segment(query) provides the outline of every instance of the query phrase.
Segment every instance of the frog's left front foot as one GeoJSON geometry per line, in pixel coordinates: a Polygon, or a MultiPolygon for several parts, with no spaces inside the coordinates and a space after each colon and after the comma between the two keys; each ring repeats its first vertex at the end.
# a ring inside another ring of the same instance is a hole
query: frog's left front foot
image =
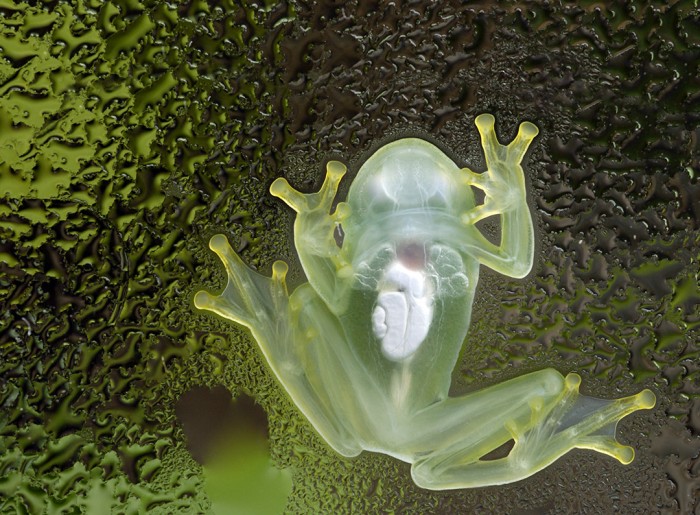
{"type": "Polygon", "coordinates": [[[483,173],[476,173],[467,168],[462,169],[466,183],[484,191],[485,197],[484,203],[473,208],[462,215],[462,221],[467,225],[473,224],[484,218],[508,212],[519,207],[526,206],[524,174],[521,166],[521,162],[529,146],[540,130],[531,122],[524,122],[520,124],[517,134],[513,141],[507,145],[503,145],[499,142],[495,132],[495,118],[490,114],[481,114],[474,120],[481,137],[481,142],[488,170],[483,173]]]}
{"type": "Polygon", "coordinates": [[[579,390],[581,379],[579,375],[571,373],[565,378],[564,389],[558,399],[547,412],[541,404],[531,404],[532,414],[530,427],[524,431],[515,424],[507,424],[506,427],[515,441],[515,445],[507,459],[512,462],[512,467],[526,469],[532,473],[545,467],[573,448],[591,449],[612,456],[625,465],[634,459],[634,448],[620,444],[615,438],[616,424],[624,417],[638,410],[652,408],[655,404],[655,396],[650,390],[646,389],[634,395],[614,400],[604,400],[580,395],[579,390]]]}

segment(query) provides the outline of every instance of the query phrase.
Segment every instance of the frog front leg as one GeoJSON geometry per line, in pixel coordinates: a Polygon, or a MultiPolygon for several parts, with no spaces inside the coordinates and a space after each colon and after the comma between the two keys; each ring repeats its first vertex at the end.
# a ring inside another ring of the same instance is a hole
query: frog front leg
{"type": "Polygon", "coordinates": [[[277,178],[270,187],[270,193],[281,199],[297,212],[294,227],[294,236],[295,246],[302,266],[311,285],[330,309],[337,313],[343,313],[348,296],[347,293],[353,272],[343,250],[336,242],[334,235],[335,229],[350,215],[350,207],[344,201],[337,205],[335,211],[331,213],[332,204],[335,198],[339,184],[346,171],[345,165],[338,161],[330,161],[327,165],[326,177],[320,190],[316,193],[304,194],[292,188],[284,178],[277,178]]]}
{"type": "Polygon", "coordinates": [[[413,463],[412,476],[418,486],[435,490],[466,488],[509,483],[526,478],[544,468],[574,448],[590,449],[612,456],[624,464],[631,462],[634,456],[634,450],[615,441],[616,422],[635,411],[652,408],[655,403],[655,395],[648,389],[635,395],[615,400],[605,400],[579,395],[580,376],[573,374],[564,377],[552,368],[519,377],[481,391],[458,398],[448,399],[428,408],[415,417],[416,425],[423,430],[438,420],[414,445],[425,445],[420,441],[442,441],[441,445],[420,456],[413,463]],[[503,458],[491,460],[480,459],[511,439],[515,442],[509,454],[503,458]]]}
{"type": "Polygon", "coordinates": [[[528,121],[522,123],[514,140],[508,145],[500,144],[494,130],[495,119],[491,114],[481,114],[474,120],[480,135],[487,168],[485,173],[476,173],[467,168],[462,169],[466,183],[484,191],[485,198],[483,203],[462,214],[462,221],[467,229],[464,237],[459,244],[465,252],[472,255],[483,264],[502,274],[517,278],[524,277],[531,270],[534,253],[534,236],[533,225],[526,198],[525,180],[521,162],[531,142],[538,133],[537,127],[528,121]],[[495,245],[488,241],[474,225],[476,222],[494,215],[501,215],[501,240],[499,245],[495,245]]]}

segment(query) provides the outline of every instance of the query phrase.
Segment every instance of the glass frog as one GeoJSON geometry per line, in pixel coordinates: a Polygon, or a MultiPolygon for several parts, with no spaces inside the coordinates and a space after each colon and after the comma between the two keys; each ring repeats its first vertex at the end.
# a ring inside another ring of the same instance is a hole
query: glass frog
{"type": "Polygon", "coordinates": [[[508,483],[528,477],[576,447],[608,454],[625,464],[633,460],[634,450],[615,441],[616,422],[634,411],[653,407],[656,399],[650,390],[612,401],[579,395],[580,377],[573,372],[565,377],[552,368],[536,371],[460,397],[448,397],[452,373],[469,326],[473,300],[481,264],[513,279],[527,276],[533,264],[534,234],[521,162],[538,129],[533,123],[522,122],[512,143],[500,145],[494,130],[494,117],[486,113],[475,118],[488,169],[481,174],[458,166],[432,143],[416,138],[399,139],[380,148],[362,165],[350,187],[346,201],[331,209],[346,166],[330,160],[321,190],[307,195],[297,191],[283,178],[276,179],[269,190],[297,212],[294,227],[295,246],[308,281],[289,294],[285,282],[287,264],[275,261],[270,278],[248,269],[221,233],[210,240],[210,247],[224,263],[229,280],[221,296],[199,291],[194,300],[196,307],[212,311],[249,329],[281,385],[324,440],[341,455],[352,458],[364,450],[387,454],[410,463],[414,483],[426,489],[454,489],[508,483]],[[494,244],[482,234],[474,223],[492,215],[500,218],[500,244],[494,244]],[[513,439],[514,445],[505,458],[481,458],[513,439]],[[472,186],[484,192],[484,202],[476,202],[472,186]],[[343,231],[342,243],[336,241],[335,230],[343,231]]]}

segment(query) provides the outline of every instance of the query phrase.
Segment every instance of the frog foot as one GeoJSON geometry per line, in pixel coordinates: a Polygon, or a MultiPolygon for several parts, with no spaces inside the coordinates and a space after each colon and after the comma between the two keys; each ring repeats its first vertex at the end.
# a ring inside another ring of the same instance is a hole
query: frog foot
{"type": "Polygon", "coordinates": [[[614,437],[618,421],[637,410],[652,408],[655,404],[655,396],[648,388],[634,395],[614,400],[604,400],[580,395],[579,390],[581,379],[578,374],[569,374],[564,380],[564,388],[558,399],[547,407],[543,402],[536,400],[531,403],[531,419],[525,431],[512,422],[505,425],[515,442],[509,457],[515,466],[525,467],[530,470],[543,468],[573,448],[591,449],[613,457],[623,464],[629,464],[634,458],[634,448],[620,444],[614,437]]]}
{"type": "MultiPolygon", "coordinates": [[[[318,192],[307,194],[302,193],[295,189],[283,178],[276,179],[270,186],[270,193],[282,200],[298,213],[305,214],[318,213],[325,216],[329,215],[340,182],[347,170],[346,166],[338,161],[330,161],[327,165],[325,178],[323,184],[318,192]]],[[[346,203],[339,203],[334,214],[334,218],[343,219],[349,215],[346,203]]]]}
{"type": "Polygon", "coordinates": [[[499,142],[495,132],[495,118],[490,114],[481,114],[474,120],[479,132],[487,166],[487,172],[477,174],[468,168],[463,168],[464,179],[467,184],[478,188],[484,191],[485,197],[484,203],[470,210],[462,215],[462,221],[466,224],[473,224],[482,219],[509,211],[525,203],[525,190],[524,173],[521,166],[522,160],[529,146],[540,130],[532,123],[527,121],[520,124],[516,137],[507,145],[503,145],[499,142]]]}
{"type": "Polygon", "coordinates": [[[492,167],[500,163],[506,163],[514,166],[520,164],[530,144],[539,132],[537,126],[530,122],[526,121],[520,124],[515,138],[508,145],[503,145],[499,142],[495,132],[495,119],[493,115],[486,113],[476,117],[475,124],[480,134],[482,147],[484,151],[487,166],[491,172],[492,167]]]}
{"type": "Polygon", "coordinates": [[[213,311],[223,317],[252,329],[261,325],[267,319],[271,320],[288,310],[288,295],[286,283],[287,265],[283,260],[274,262],[272,268],[272,277],[266,277],[254,271],[245,264],[232,248],[223,234],[217,234],[210,239],[209,246],[220,258],[226,269],[228,281],[224,291],[219,295],[213,295],[205,291],[196,292],[194,303],[198,309],[213,311]]]}

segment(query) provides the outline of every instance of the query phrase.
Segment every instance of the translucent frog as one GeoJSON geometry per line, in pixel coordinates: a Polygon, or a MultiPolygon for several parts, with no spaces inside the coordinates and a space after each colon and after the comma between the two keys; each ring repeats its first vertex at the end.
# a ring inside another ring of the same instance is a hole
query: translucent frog
{"type": "Polygon", "coordinates": [[[606,453],[627,465],[635,452],[615,440],[616,422],[634,411],[653,407],[656,399],[650,390],[616,400],[603,400],[579,395],[580,376],[572,373],[565,377],[553,369],[543,369],[461,397],[448,397],[452,373],[469,326],[473,300],[481,264],[513,279],[527,276],[533,264],[534,235],[521,162],[538,129],[531,122],[522,123],[513,142],[502,146],[495,135],[493,115],[483,114],[475,119],[488,169],[481,174],[458,166],[432,143],[416,138],[399,139],[380,148],[362,165],[349,190],[347,201],[331,208],[346,167],[338,161],[329,161],[324,183],[318,193],[301,194],[280,177],[269,189],[297,212],[294,227],[295,246],[308,281],[289,295],[284,281],[288,266],[279,260],[272,265],[272,278],[255,273],[241,261],[222,234],[212,237],[210,247],[224,263],[229,280],[221,296],[199,291],[194,300],[196,307],[212,311],[249,329],[281,385],[324,440],[341,455],[352,458],[364,450],[384,453],[410,463],[413,480],[420,487],[439,490],[502,484],[517,481],[536,473],[575,447],[606,453]],[[500,244],[491,243],[474,224],[491,215],[500,217],[500,244]],[[513,440],[514,444],[505,458],[489,459],[486,455],[513,440]],[[475,202],[472,186],[484,192],[484,202],[475,202]],[[336,230],[343,231],[342,244],[336,242],[336,230]]]}

